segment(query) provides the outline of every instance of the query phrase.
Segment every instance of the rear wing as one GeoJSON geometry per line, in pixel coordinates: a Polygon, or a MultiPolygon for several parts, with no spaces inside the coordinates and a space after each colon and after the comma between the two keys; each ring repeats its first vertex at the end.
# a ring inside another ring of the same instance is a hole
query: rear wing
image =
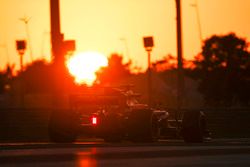
{"type": "Polygon", "coordinates": [[[119,97],[117,96],[113,96],[97,95],[71,95],[70,98],[70,105],[72,106],[79,105],[110,105],[118,105],[119,103],[119,97]]]}
{"type": "Polygon", "coordinates": [[[125,99],[133,98],[137,98],[142,95],[135,93],[131,90],[115,88],[116,87],[100,87],[96,88],[88,89],[84,90],[84,93],[80,94],[71,94],[69,98],[70,104],[71,106],[80,105],[119,105],[120,100],[125,102],[127,100],[125,99]]]}

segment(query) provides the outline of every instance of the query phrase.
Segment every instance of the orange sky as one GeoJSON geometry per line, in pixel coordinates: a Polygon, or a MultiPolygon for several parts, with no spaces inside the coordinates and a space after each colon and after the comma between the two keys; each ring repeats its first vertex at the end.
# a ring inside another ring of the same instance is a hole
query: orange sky
{"type": "MultiPolygon", "coordinates": [[[[164,55],[171,54],[176,55],[176,33],[175,10],[175,0],[61,0],[61,27],[62,31],[65,35],[65,39],[75,39],[77,43],[77,51],[97,51],[107,55],[113,52],[123,53],[126,58],[131,58],[134,64],[145,68],[147,63],[147,55],[143,47],[142,40],[142,36],[154,36],[155,44],[152,54],[152,61],[161,59],[164,55]]],[[[32,54],[33,59],[38,59],[43,58],[50,59],[50,38],[49,34],[50,30],[49,19],[49,0],[0,0],[0,69],[3,69],[8,60],[12,64],[16,64],[16,69],[19,69],[19,58],[15,48],[15,39],[26,39],[25,24],[18,19],[25,16],[32,17],[28,25],[31,42],[32,54]]],[[[250,0],[197,0],[199,6],[199,10],[202,34],[203,38],[207,38],[214,34],[226,34],[230,32],[235,32],[238,36],[243,37],[250,41],[250,23],[249,19],[250,13],[250,0]]],[[[190,59],[200,51],[200,41],[195,8],[190,5],[196,0],[182,0],[183,26],[183,52],[185,58],[190,59]]],[[[26,63],[31,62],[31,57],[28,51],[24,57],[26,63]]]]}

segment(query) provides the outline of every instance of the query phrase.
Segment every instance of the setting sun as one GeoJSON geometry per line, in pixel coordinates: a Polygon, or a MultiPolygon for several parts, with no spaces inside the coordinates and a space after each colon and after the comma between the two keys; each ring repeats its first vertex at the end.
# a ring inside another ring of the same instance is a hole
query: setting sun
{"type": "Polygon", "coordinates": [[[96,79],[96,75],[95,73],[102,67],[103,67],[107,66],[108,62],[107,57],[97,52],[82,52],[84,53],[79,53],[71,56],[67,59],[66,63],[67,67],[69,70],[70,74],[74,76],[75,78],[75,82],[79,84],[85,84],[89,86],[91,86],[94,82],[96,79]]]}

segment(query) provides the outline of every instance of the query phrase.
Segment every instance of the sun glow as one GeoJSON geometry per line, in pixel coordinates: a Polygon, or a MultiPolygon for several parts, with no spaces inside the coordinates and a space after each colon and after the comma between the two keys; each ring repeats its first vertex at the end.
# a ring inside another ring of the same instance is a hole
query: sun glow
{"type": "Polygon", "coordinates": [[[108,65],[108,60],[106,56],[97,52],[91,52],[85,52],[76,54],[69,57],[66,62],[66,65],[71,75],[73,75],[75,78],[75,82],[79,84],[85,84],[89,86],[90,86],[95,82],[96,78],[96,72],[102,67],[104,67],[108,65]]]}

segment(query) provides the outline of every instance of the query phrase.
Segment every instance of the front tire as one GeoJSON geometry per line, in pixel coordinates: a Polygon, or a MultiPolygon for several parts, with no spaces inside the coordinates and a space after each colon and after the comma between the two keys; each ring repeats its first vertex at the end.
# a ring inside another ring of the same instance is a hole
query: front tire
{"type": "Polygon", "coordinates": [[[69,110],[54,110],[52,112],[49,120],[48,131],[50,139],[52,142],[61,143],[70,143],[76,141],[78,128],[77,129],[78,125],[77,116],[73,111],[69,110]]]}
{"type": "Polygon", "coordinates": [[[190,112],[185,112],[183,116],[181,134],[182,132],[182,136],[185,142],[190,143],[199,143],[203,142],[204,138],[204,133],[206,130],[206,122],[204,113],[200,111],[188,111],[190,112]]]}

